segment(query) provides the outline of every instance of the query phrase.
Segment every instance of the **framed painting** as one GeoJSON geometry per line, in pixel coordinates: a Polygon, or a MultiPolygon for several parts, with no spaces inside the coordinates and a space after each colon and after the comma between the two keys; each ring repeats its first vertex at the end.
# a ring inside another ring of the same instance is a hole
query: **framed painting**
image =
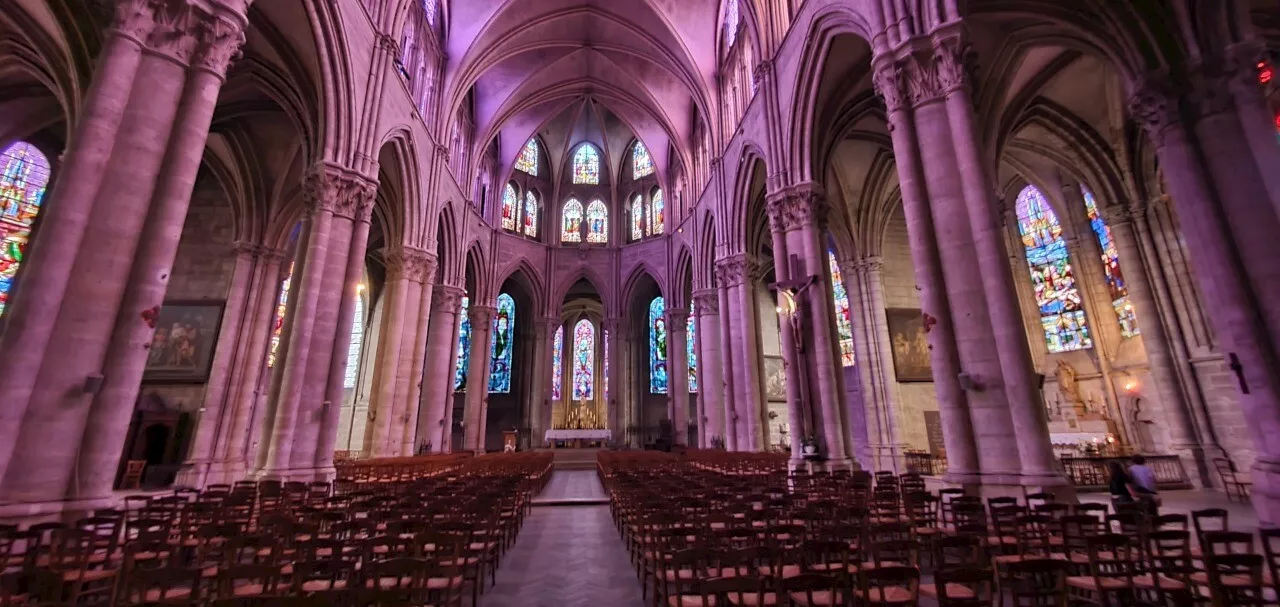
{"type": "Polygon", "coordinates": [[[221,301],[176,301],[165,303],[161,308],[157,319],[143,380],[149,382],[202,383],[208,379],[216,345],[225,302],[221,301]]]}
{"type": "Polygon", "coordinates": [[[901,382],[933,382],[930,352],[921,309],[890,308],[885,310],[897,380],[901,382]]]}
{"type": "Polygon", "coordinates": [[[786,402],[786,378],[783,358],[779,356],[766,356],[762,358],[766,392],[766,400],[772,402],[786,402]]]}

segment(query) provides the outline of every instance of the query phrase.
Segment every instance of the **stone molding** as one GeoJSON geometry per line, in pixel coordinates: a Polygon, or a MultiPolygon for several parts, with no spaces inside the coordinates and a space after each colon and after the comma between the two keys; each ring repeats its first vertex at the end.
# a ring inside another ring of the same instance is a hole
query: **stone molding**
{"type": "Polygon", "coordinates": [[[716,283],[721,287],[734,287],[756,279],[759,272],[759,264],[744,254],[738,254],[719,260],[715,262],[716,283]]]}
{"type": "Polygon", "coordinates": [[[830,211],[830,206],[820,186],[810,182],[785,188],[769,196],[766,202],[766,209],[771,229],[775,231],[788,232],[810,226],[820,226],[825,224],[830,211]]]}
{"type": "Polygon", "coordinates": [[[883,272],[884,266],[884,258],[880,256],[866,256],[848,263],[855,272],[861,275],[866,275],[883,272]]]}
{"type": "Polygon", "coordinates": [[[918,39],[907,43],[893,55],[877,59],[872,78],[874,88],[884,101],[889,113],[903,108],[904,101],[915,107],[944,98],[971,88],[971,71],[975,55],[963,31],[957,31],[935,34],[932,40],[918,39]]]}
{"type": "Polygon", "coordinates": [[[1099,212],[1106,223],[1113,228],[1145,220],[1148,208],[1147,205],[1135,202],[1125,205],[1111,205],[1098,207],[1099,212]]]}
{"type": "Polygon", "coordinates": [[[451,313],[456,315],[461,310],[461,300],[467,294],[464,290],[456,286],[439,284],[434,287],[432,295],[431,309],[432,313],[451,313]]]}
{"type": "Polygon", "coordinates": [[[243,24],[215,15],[210,15],[203,23],[199,30],[198,52],[193,66],[213,74],[220,78],[224,78],[231,61],[240,55],[241,49],[246,40],[243,24]]]}
{"type": "Polygon", "coordinates": [[[773,73],[773,61],[768,59],[759,61],[753,70],[753,75],[755,83],[759,86],[765,83],[767,78],[773,73]]]}
{"type": "Polygon", "coordinates": [[[154,13],[157,3],[153,0],[118,0],[115,4],[111,31],[128,38],[140,44],[145,44],[148,37],[155,25],[155,18],[154,13]]]}
{"type": "Polygon", "coordinates": [[[474,330],[480,330],[489,331],[490,325],[496,316],[497,312],[496,308],[488,306],[472,306],[468,312],[468,317],[474,330]]]}
{"type": "Polygon", "coordinates": [[[699,315],[719,315],[719,302],[718,293],[715,289],[699,290],[693,293],[695,309],[699,315]]]}
{"type": "Polygon", "coordinates": [[[678,330],[683,333],[687,328],[687,322],[690,314],[688,309],[680,308],[668,308],[665,313],[669,320],[668,331],[674,332],[678,330]]]}
{"type": "Polygon", "coordinates": [[[197,41],[200,19],[191,5],[185,0],[152,0],[152,26],[147,33],[145,45],[146,49],[155,54],[169,58],[184,65],[189,63],[198,46],[197,41]]]}
{"type": "Polygon", "coordinates": [[[329,212],[336,216],[342,217],[357,221],[370,221],[376,193],[376,183],[353,171],[328,162],[321,162],[314,165],[303,180],[304,199],[310,213],[329,212]]]}
{"type": "Polygon", "coordinates": [[[438,261],[435,253],[411,247],[401,247],[393,250],[386,251],[384,258],[386,262],[387,271],[389,279],[402,279],[421,284],[425,282],[434,276],[438,261]]]}

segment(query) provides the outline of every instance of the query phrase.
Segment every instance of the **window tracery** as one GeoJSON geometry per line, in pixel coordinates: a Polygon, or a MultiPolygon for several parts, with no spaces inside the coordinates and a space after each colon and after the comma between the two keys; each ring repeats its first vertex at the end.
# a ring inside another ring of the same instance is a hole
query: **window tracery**
{"type": "Polygon", "coordinates": [[[276,309],[273,321],[273,327],[267,361],[268,368],[272,368],[277,361],[278,351],[281,344],[284,325],[294,268],[295,263],[291,262],[281,283],[276,309]]]}
{"type": "Polygon", "coordinates": [[[691,393],[698,393],[698,363],[695,344],[697,335],[697,326],[693,303],[691,300],[689,307],[689,315],[687,320],[686,335],[686,344],[688,367],[688,391],[691,393]]]}
{"type": "Polygon", "coordinates": [[[633,150],[633,179],[639,179],[653,174],[655,170],[653,160],[647,148],[641,141],[637,140],[633,150]]]}
{"type": "Polygon", "coordinates": [[[1035,186],[1028,185],[1018,196],[1016,206],[1019,230],[1022,238],[1048,350],[1053,353],[1085,349],[1093,346],[1082,305],[1081,296],[1076,284],[1060,222],[1043,195],[1035,186]]]}
{"type": "Polygon", "coordinates": [[[603,244],[608,242],[607,226],[608,224],[608,213],[607,208],[601,200],[597,199],[591,202],[586,211],[587,233],[587,242],[594,244],[603,244]]]}
{"type": "Polygon", "coordinates": [[[852,321],[850,305],[847,291],[842,274],[834,252],[828,250],[828,261],[832,279],[832,294],[836,315],[837,331],[841,355],[842,366],[854,366],[856,360],[852,330],[852,321]]]}
{"type": "Polygon", "coordinates": [[[665,202],[662,189],[658,188],[653,190],[651,197],[649,215],[649,232],[653,235],[662,235],[665,231],[665,202]]]}
{"type": "Polygon", "coordinates": [[[643,198],[640,194],[636,194],[632,201],[630,208],[631,229],[630,231],[632,241],[638,241],[643,239],[645,234],[645,226],[643,202],[643,198]]]}
{"type": "Polygon", "coordinates": [[[465,391],[471,346],[471,325],[469,315],[469,297],[464,296],[461,301],[459,328],[459,334],[457,350],[454,387],[455,391],[465,391]]]}
{"type": "Polygon", "coordinates": [[[1121,270],[1118,250],[1112,237],[1111,230],[1099,212],[1094,194],[1087,187],[1082,185],[1081,189],[1091,227],[1099,242],[1105,278],[1109,289],[1109,294],[1121,328],[1122,336],[1127,338],[1140,334],[1135,311],[1128,297],[1127,283],[1121,270]]]}
{"type": "Polygon", "coordinates": [[[530,191],[526,192],[524,209],[523,226],[524,234],[532,238],[536,238],[538,234],[538,202],[534,193],[530,191]]]}
{"type": "Polygon", "coordinates": [[[562,214],[562,235],[561,240],[566,243],[582,241],[582,236],[584,213],[582,204],[577,199],[571,198],[564,206],[562,214]]]}
{"type": "Polygon", "coordinates": [[[590,144],[581,144],[573,157],[573,185],[599,185],[600,163],[599,152],[590,144]]]}
{"type": "Polygon", "coordinates": [[[501,225],[504,230],[513,231],[517,231],[517,217],[519,213],[518,200],[518,195],[514,186],[509,183],[504,189],[501,208],[501,225]]]}
{"type": "Polygon", "coordinates": [[[538,168],[539,152],[536,138],[531,138],[523,149],[518,157],[514,168],[532,176],[538,176],[538,168]]]}
{"type": "Polygon", "coordinates": [[[365,323],[365,306],[362,288],[356,294],[353,319],[343,384],[344,389],[351,389],[356,388],[359,370],[359,364],[363,342],[365,323]]]}
{"type": "Polygon", "coordinates": [[[557,401],[562,399],[563,371],[564,326],[558,326],[553,340],[552,381],[552,399],[557,401]]]}

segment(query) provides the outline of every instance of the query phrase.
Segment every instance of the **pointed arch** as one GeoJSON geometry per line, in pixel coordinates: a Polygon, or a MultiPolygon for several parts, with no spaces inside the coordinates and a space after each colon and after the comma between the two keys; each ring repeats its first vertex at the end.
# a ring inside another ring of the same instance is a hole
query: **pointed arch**
{"type": "Polygon", "coordinates": [[[533,238],[537,238],[540,223],[539,216],[539,205],[537,196],[533,190],[525,192],[524,211],[522,215],[522,231],[524,235],[533,238]]]}
{"type": "Polygon", "coordinates": [[[575,198],[570,198],[563,207],[562,214],[561,242],[568,243],[577,243],[583,241],[585,213],[582,203],[575,198]]]}
{"type": "Polygon", "coordinates": [[[601,158],[601,153],[592,143],[584,142],[578,145],[572,157],[572,184],[577,185],[596,185],[600,184],[601,158]]]}
{"type": "Polygon", "coordinates": [[[535,136],[530,138],[522,150],[515,163],[515,170],[521,171],[532,176],[538,176],[539,156],[539,146],[537,137],[535,136]]]}
{"type": "Polygon", "coordinates": [[[1054,353],[1091,348],[1093,344],[1085,316],[1081,295],[1075,281],[1074,273],[1069,260],[1061,223],[1041,191],[1035,185],[1028,185],[1019,194],[1014,207],[1026,255],[1048,351],[1054,353]]]}
{"type": "Polygon", "coordinates": [[[652,156],[644,143],[640,139],[636,139],[632,151],[632,178],[636,180],[652,175],[655,171],[655,166],[652,156]]]}
{"type": "Polygon", "coordinates": [[[665,202],[663,191],[660,187],[656,187],[651,191],[648,218],[649,216],[649,233],[655,235],[660,235],[665,233],[665,202]]]}
{"type": "Polygon", "coordinates": [[[15,286],[21,264],[24,259],[33,228],[42,209],[43,199],[50,180],[51,167],[47,157],[32,144],[20,141],[9,145],[0,152],[0,316],[4,311],[15,286]]]}
{"type": "Polygon", "coordinates": [[[517,231],[519,218],[521,214],[521,206],[518,193],[514,183],[507,183],[502,194],[501,209],[501,228],[508,231],[517,231]]]}
{"type": "Polygon", "coordinates": [[[592,201],[586,209],[585,230],[586,241],[595,244],[604,244],[608,242],[608,209],[602,200],[597,198],[592,201]]]}

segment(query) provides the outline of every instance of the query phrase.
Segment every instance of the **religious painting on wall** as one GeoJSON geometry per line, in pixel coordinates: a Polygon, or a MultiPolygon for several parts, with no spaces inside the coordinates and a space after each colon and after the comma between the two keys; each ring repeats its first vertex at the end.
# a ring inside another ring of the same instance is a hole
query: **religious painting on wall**
{"type": "Polygon", "coordinates": [[[930,350],[924,326],[922,311],[918,309],[888,308],[886,314],[897,381],[902,382],[933,382],[931,367],[930,350]]]}
{"type": "Polygon", "coordinates": [[[766,401],[779,402],[786,401],[786,380],[784,359],[780,356],[767,356],[763,356],[763,368],[765,383],[766,401]]]}
{"type": "Polygon", "coordinates": [[[187,382],[198,383],[207,381],[215,349],[225,302],[166,302],[161,308],[157,319],[144,375],[144,381],[167,382],[187,382]]]}

